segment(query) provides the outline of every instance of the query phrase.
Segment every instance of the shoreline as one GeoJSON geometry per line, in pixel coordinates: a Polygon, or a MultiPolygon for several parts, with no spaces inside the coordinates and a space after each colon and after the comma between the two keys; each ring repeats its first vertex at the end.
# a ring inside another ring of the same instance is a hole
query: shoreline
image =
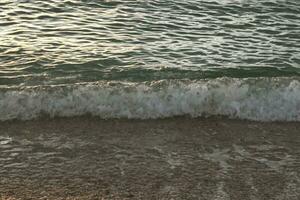
{"type": "Polygon", "coordinates": [[[256,199],[300,199],[300,122],[257,122],[244,120],[228,119],[223,117],[201,118],[179,117],[162,119],[140,120],[114,119],[104,120],[97,117],[84,116],[68,118],[45,118],[28,121],[10,121],[0,122],[0,170],[0,199],[123,199],[256,199]]]}

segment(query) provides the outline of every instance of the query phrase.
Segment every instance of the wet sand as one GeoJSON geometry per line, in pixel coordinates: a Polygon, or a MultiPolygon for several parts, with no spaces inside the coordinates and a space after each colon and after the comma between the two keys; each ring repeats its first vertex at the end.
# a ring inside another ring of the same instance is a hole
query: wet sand
{"type": "Polygon", "coordinates": [[[192,119],[183,117],[157,120],[102,120],[91,117],[43,119],[23,122],[19,121],[0,122],[0,199],[127,199],[179,199],[254,200],[273,199],[284,200],[300,200],[300,123],[262,123],[220,118],[200,119],[192,119]]]}

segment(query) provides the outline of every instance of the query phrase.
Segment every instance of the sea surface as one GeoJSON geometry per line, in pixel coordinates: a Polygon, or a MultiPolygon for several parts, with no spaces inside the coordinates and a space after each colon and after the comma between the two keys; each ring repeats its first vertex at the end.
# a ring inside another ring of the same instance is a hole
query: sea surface
{"type": "Polygon", "coordinates": [[[14,200],[21,199],[174,199],[229,200],[300,200],[300,0],[0,0],[0,199],[14,200]]]}
{"type": "Polygon", "coordinates": [[[41,117],[92,115],[104,118],[136,118],[140,119],[159,118],[187,115],[192,117],[222,115],[232,118],[247,119],[261,121],[300,121],[300,0],[115,0],[0,0],[0,121],[15,119],[25,120],[41,117]]]}

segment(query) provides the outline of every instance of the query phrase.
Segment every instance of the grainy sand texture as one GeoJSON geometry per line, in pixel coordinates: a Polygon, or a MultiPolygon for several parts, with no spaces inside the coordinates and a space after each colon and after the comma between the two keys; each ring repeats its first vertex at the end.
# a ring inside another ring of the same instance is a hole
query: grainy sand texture
{"type": "Polygon", "coordinates": [[[277,122],[267,123],[232,120],[222,118],[194,119],[186,117],[152,120],[103,120],[92,117],[42,119],[31,121],[9,121],[0,123],[0,199],[79,199],[177,199],[226,200],[300,200],[300,123],[283,123],[277,122]]]}

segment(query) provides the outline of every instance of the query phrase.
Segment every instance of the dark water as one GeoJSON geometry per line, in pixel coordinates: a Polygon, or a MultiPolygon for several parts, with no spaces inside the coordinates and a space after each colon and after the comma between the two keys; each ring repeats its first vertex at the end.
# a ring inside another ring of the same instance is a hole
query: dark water
{"type": "Polygon", "coordinates": [[[79,0],[53,0],[47,1],[9,0],[0,2],[0,85],[36,85],[87,82],[103,80],[132,81],[148,81],[166,79],[191,79],[212,78],[225,76],[232,77],[258,77],[289,76],[300,75],[300,1],[296,0],[176,0],[152,0],[148,1],[128,0],[123,1],[79,0]]]}
{"type": "Polygon", "coordinates": [[[208,115],[224,115],[241,118],[259,120],[300,120],[300,84],[299,80],[300,68],[300,1],[296,0],[169,0],[150,0],[99,1],[93,0],[56,0],[44,1],[22,0],[4,0],[0,4],[0,120],[15,119],[30,119],[41,115],[60,116],[70,116],[86,114],[96,115],[105,118],[117,117],[134,118],[152,118],[185,115],[199,116],[208,115]]]}

